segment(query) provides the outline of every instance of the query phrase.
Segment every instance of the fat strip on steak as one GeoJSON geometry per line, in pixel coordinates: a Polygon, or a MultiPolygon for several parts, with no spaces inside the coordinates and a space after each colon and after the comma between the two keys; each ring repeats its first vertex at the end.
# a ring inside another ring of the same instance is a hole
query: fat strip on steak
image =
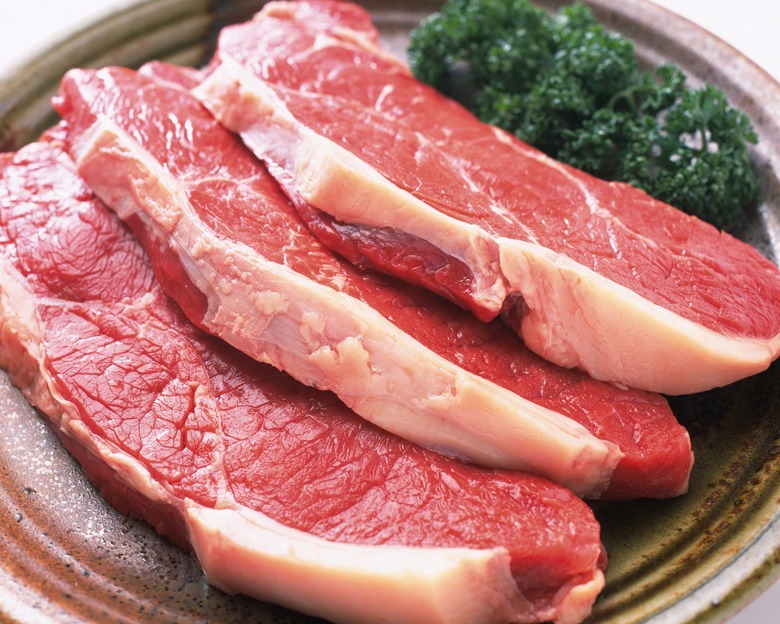
{"type": "Polygon", "coordinates": [[[56,106],[68,122],[73,152],[81,172],[104,201],[131,224],[151,252],[159,276],[193,321],[259,360],[269,362],[311,386],[332,390],[360,415],[393,432],[428,447],[486,465],[529,470],[565,484],[584,496],[608,498],[667,497],[685,492],[693,459],[688,435],[660,395],[621,389],[549,364],[532,353],[501,323],[484,324],[437,296],[372,273],[360,272],[328,251],[309,232],[272,178],[235,135],[224,130],[185,89],[161,83],[161,75],[186,83],[189,72],[156,63],[145,68],[155,79],[117,68],[71,72],[65,77],[56,106]]]}
{"type": "Polygon", "coordinates": [[[355,416],[331,395],[305,387],[267,365],[259,364],[195,328],[161,289],[137,240],[92,194],[65,153],[55,145],[37,143],[0,157],[0,363],[33,404],[43,411],[60,437],[112,505],[145,519],[180,546],[193,548],[211,583],[337,622],[464,623],[555,621],[572,624],[585,618],[603,584],[604,555],[597,524],[589,508],[567,490],[538,477],[471,467],[402,441],[355,416]]]}
{"type": "Polygon", "coordinates": [[[502,313],[533,351],[564,367],[579,367],[600,379],[670,394],[695,392],[726,384],[765,369],[780,351],[780,271],[752,247],[625,184],[603,182],[552,160],[508,134],[479,122],[468,111],[412,78],[406,67],[377,48],[377,33],[364,9],[348,3],[324,2],[270,2],[254,21],[222,30],[211,77],[197,93],[214,114],[268,164],[309,225],[327,246],[362,266],[370,266],[445,295],[486,320],[502,313]]]}

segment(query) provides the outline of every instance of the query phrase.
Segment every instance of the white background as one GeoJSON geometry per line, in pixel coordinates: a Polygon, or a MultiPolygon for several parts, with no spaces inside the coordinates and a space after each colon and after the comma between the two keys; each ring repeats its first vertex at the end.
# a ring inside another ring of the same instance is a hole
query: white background
{"type": "MultiPolygon", "coordinates": [[[[780,81],[780,5],[771,0],[655,0],[659,4],[669,8],[699,24],[737,48],[780,81]]],[[[67,31],[73,24],[124,2],[124,0],[0,0],[0,68],[8,65],[12,60],[22,57],[60,31],[67,31]]],[[[777,624],[780,620],[780,582],[731,620],[728,624],[777,624]]]]}

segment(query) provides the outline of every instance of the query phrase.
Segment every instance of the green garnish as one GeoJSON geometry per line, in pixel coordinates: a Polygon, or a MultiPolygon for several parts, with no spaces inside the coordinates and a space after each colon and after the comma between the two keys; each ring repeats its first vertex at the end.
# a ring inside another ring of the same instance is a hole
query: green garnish
{"type": "Polygon", "coordinates": [[[578,1],[551,15],[527,0],[451,0],[412,31],[408,50],[411,67],[416,77],[468,106],[482,120],[505,129],[557,159],[605,179],[628,182],[659,199],[725,229],[737,223],[743,209],[757,201],[758,182],[747,148],[758,139],[747,115],[729,105],[724,94],[712,85],[691,89],[679,68],[666,64],[651,72],[640,69],[632,42],[599,24],[588,7],[578,1]]]}

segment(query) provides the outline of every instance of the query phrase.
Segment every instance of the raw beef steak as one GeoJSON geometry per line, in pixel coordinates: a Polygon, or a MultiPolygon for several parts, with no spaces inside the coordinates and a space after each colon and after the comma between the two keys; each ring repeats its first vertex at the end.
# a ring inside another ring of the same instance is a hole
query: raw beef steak
{"type": "Polygon", "coordinates": [[[160,288],[138,242],[91,192],[59,147],[39,142],[0,157],[0,361],[33,404],[37,405],[110,502],[123,511],[141,516],[181,546],[191,546],[212,583],[230,592],[238,591],[338,622],[462,623],[554,621],[571,624],[585,618],[603,584],[604,554],[593,513],[569,491],[534,476],[475,468],[439,456],[379,430],[347,410],[333,396],[303,386],[272,368],[255,362],[192,326],[160,288]]]}
{"type": "Polygon", "coordinates": [[[65,77],[56,106],[67,121],[74,156],[83,175],[103,200],[131,224],[149,249],[159,276],[193,321],[256,358],[279,367],[305,383],[332,390],[360,415],[391,431],[430,448],[491,466],[534,471],[572,488],[580,495],[605,498],[666,497],[685,492],[692,463],[690,440],[660,395],[621,389],[551,365],[534,355],[501,323],[483,324],[466,312],[425,291],[358,270],[329,252],[313,237],[265,169],[235,136],[223,129],[180,84],[192,84],[190,72],[169,84],[176,69],[156,64],[142,70],[153,78],[117,68],[71,72],[65,77]]]}
{"type": "Polygon", "coordinates": [[[366,12],[355,5],[337,2],[270,2],[254,21],[223,30],[209,80],[197,92],[202,101],[269,166],[312,229],[327,246],[360,265],[373,267],[445,295],[486,320],[502,313],[531,349],[561,366],[581,368],[600,379],[671,394],[694,392],[726,384],[765,369],[780,351],[780,271],[748,245],[627,185],[600,181],[554,161],[506,133],[481,123],[463,108],[413,79],[404,65],[377,49],[377,34],[366,12]]]}

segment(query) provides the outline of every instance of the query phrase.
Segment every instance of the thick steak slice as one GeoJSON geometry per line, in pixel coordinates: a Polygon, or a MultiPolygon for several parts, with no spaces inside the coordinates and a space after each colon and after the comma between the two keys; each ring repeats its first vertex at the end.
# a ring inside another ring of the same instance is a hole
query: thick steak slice
{"type": "Polygon", "coordinates": [[[352,261],[382,270],[445,295],[487,320],[502,312],[534,351],[563,366],[583,368],[597,378],[671,394],[702,391],[764,370],[780,351],[780,271],[753,248],[626,185],[600,181],[554,161],[507,134],[479,122],[464,109],[413,79],[404,66],[376,49],[376,31],[360,7],[334,2],[270,3],[254,21],[223,30],[211,77],[197,94],[226,126],[241,134],[253,151],[267,163],[320,240],[352,261]]]}
{"type": "Polygon", "coordinates": [[[305,383],[334,391],[357,413],[391,431],[428,447],[492,466],[531,470],[561,482],[583,495],[602,498],[665,497],[685,492],[692,463],[690,440],[660,395],[621,389],[551,365],[532,354],[502,323],[482,324],[466,312],[425,291],[355,269],[322,246],[307,229],[277,185],[237,137],[223,129],[193,97],[178,85],[162,84],[177,70],[160,64],[144,68],[153,78],[117,68],[70,72],[65,79],[56,105],[67,121],[78,166],[95,191],[135,228],[151,253],[159,275],[193,321],[251,355],[287,371],[305,383]]]}
{"type": "Polygon", "coordinates": [[[138,242],[92,194],[64,153],[54,145],[39,143],[0,157],[0,361],[33,404],[38,406],[108,499],[123,511],[139,515],[182,546],[192,546],[212,583],[339,622],[577,622],[585,618],[603,582],[604,555],[597,524],[587,506],[565,489],[535,476],[479,469],[429,452],[384,432],[355,416],[331,395],[307,388],[272,368],[253,361],[193,327],[160,288],[138,242]]]}

